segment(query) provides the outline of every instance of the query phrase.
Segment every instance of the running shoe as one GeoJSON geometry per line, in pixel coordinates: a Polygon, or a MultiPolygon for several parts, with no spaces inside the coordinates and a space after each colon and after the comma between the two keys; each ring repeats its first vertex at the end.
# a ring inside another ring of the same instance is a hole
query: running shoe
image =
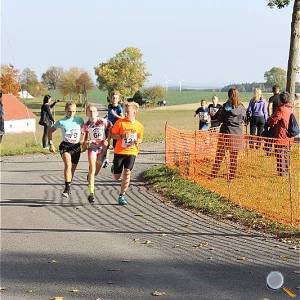
{"type": "Polygon", "coordinates": [[[90,195],[89,193],[88,200],[90,204],[91,202],[91,204],[95,202],[94,194],[92,192],[90,195]]]}
{"type": "Polygon", "coordinates": [[[103,163],[102,168],[107,168],[109,165],[109,160],[107,159],[105,159],[103,163]]]}
{"type": "Polygon", "coordinates": [[[123,205],[121,206],[127,205],[127,203],[126,199],[124,195],[120,195],[118,199],[118,201],[119,205],[123,205]]]}
{"type": "Polygon", "coordinates": [[[70,188],[65,188],[62,194],[62,195],[64,198],[68,198],[71,193],[70,188]]]}

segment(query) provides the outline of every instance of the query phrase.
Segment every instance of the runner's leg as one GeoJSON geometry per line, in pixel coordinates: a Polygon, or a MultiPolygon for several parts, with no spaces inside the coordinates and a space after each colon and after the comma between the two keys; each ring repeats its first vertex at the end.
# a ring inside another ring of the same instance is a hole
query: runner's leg
{"type": "Polygon", "coordinates": [[[96,164],[97,154],[95,151],[91,150],[90,149],[88,154],[89,168],[89,172],[88,176],[89,182],[89,187],[88,185],[89,193],[88,200],[90,203],[94,202],[94,184],[95,176],[96,164]]]}
{"type": "Polygon", "coordinates": [[[62,157],[64,164],[64,174],[65,184],[65,188],[62,195],[65,197],[68,197],[70,193],[70,186],[72,179],[72,167],[71,157],[70,153],[66,152],[65,151],[62,155],[62,157]]]}

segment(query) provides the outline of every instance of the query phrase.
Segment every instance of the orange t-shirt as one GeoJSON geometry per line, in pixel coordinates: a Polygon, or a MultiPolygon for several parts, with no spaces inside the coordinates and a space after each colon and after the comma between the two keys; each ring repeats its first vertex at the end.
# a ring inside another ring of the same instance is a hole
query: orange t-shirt
{"type": "Polygon", "coordinates": [[[112,133],[113,135],[117,135],[121,134],[122,135],[127,134],[127,138],[119,139],[117,141],[114,151],[114,153],[118,154],[133,155],[137,155],[139,151],[139,149],[137,145],[132,145],[131,142],[134,141],[143,140],[144,128],[142,124],[136,120],[133,122],[130,121],[126,118],[122,118],[117,121],[114,125],[112,129],[112,133]]]}

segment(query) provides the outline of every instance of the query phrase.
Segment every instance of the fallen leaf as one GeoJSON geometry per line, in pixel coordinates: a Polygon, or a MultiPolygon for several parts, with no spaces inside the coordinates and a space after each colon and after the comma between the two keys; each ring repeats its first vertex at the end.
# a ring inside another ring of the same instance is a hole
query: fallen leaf
{"type": "Polygon", "coordinates": [[[153,296],[162,296],[166,294],[165,292],[155,291],[150,294],[153,296]]]}
{"type": "Polygon", "coordinates": [[[64,300],[64,298],[59,296],[57,297],[52,298],[49,300],[64,300]]]}
{"type": "Polygon", "coordinates": [[[278,257],[280,258],[280,259],[285,261],[289,259],[289,256],[285,255],[282,255],[278,257]]]}
{"type": "Polygon", "coordinates": [[[77,289],[72,289],[74,290],[70,290],[70,292],[75,293],[77,293],[81,290],[77,289]]]}
{"type": "Polygon", "coordinates": [[[176,248],[181,246],[177,244],[178,245],[174,245],[173,248],[176,248]]]}
{"type": "Polygon", "coordinates": [[[297,286],[296,289],[300,290],[300,286],[297,286]]]}
{"type": "Polygon", "coordinates": [[[51,260],[47,262],[53,264],[56,263],[58,262],[56,260],[51,260]]]}
{"type": "Polygon", "coordinates": [[[153,243],[149,240],[147,240],[142,243],[143,244],[149,244],[153,243]]]}
{"type": "Polygon", "coordinates": [[[210,250],[214,250],[214,248],[212,247],[210,248],[208,249],[210,250]]]}
{"type": "Polygon", "coordinates": [[[242,261],[246,260],[246,257],[238,257],[237,260],[244,260],[242,261]]]}
{"type": "Polygon", "coordinates": [[[208,257],[208,260],[212,260],[213,258],[212,257],[208,257]]]}
{"type": "Polygon", "coordinates": [[[162,234],[160,235],[162,236],[166,236],[166,234],[164,233],[162,234]]]}
{"type": "Polygon", "coordinates": [[[27,293],[33,293],[33,290],[28,290],[27,293]]]}
{"type": "Polygon", "coordinates": [[[114,284],[112,283],[114,282],[111,281],[107,282],[107,284],[114,284]]]}
{"type": "Polygon", "coordinates": [[[3,292],[1,291],[6,291],[8,289],[4,287],[0,287],[0,291],[3,292]]]}
{"type": "Polygon", "coordinates": [[[286,287],[285,286],[282,290],[290,297],[295,298],[296,297],[296,293],[294,292],[290,289],[286,287]]]}
{"type": "Polygon", "coordinates": [[[126,262],[127,263],[131,261],[129,260],[122,260],[122,262],[126,262]]]}
{"type": "Polygon", "coordinates": [[[300,270],[295,270],[297,271],[293,271],[293,273],[298,274],[300,274],[300,270]]]}
{"type": "Polygon", "coordinates": [[[297,250],[297,246],[295,245],[290,247],[288,248],[290,249],[297,250]]]}
{"type": "Polygon", "coordinates": [[[208,246],[208,243],[206,242],[202,242],[197,244],[192,245],[193,248],[203,248],[208,246]]]}
{"type": "Polygon", "coordinates": [[[141,214],[134,214],[134,216],[139,217],[143,217],[143,215],[141,214]]]}
{"type": "Polygon", "coordinates": [[[137,242],[141,239],[138,238],[133,239],[134,242],[137,242]]]}
{"type": "Polygon", "coordinates": [[[191,225],[189,224],[183,224],[182,227],[191,227],[191,225]]]}

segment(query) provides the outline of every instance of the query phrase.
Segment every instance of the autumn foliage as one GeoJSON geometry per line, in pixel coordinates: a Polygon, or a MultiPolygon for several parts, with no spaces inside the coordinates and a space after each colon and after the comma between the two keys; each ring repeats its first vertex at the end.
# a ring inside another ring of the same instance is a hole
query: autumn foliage
{"type": "Polygon", "coordinates": [[[18,81],[19,73],[20,72],[11,65],[1,65],[0,87],[1,92],[4,94],[12,94],[16,96],[19,96],[18,92],[20,91],[21,87],[18,81]]]}

